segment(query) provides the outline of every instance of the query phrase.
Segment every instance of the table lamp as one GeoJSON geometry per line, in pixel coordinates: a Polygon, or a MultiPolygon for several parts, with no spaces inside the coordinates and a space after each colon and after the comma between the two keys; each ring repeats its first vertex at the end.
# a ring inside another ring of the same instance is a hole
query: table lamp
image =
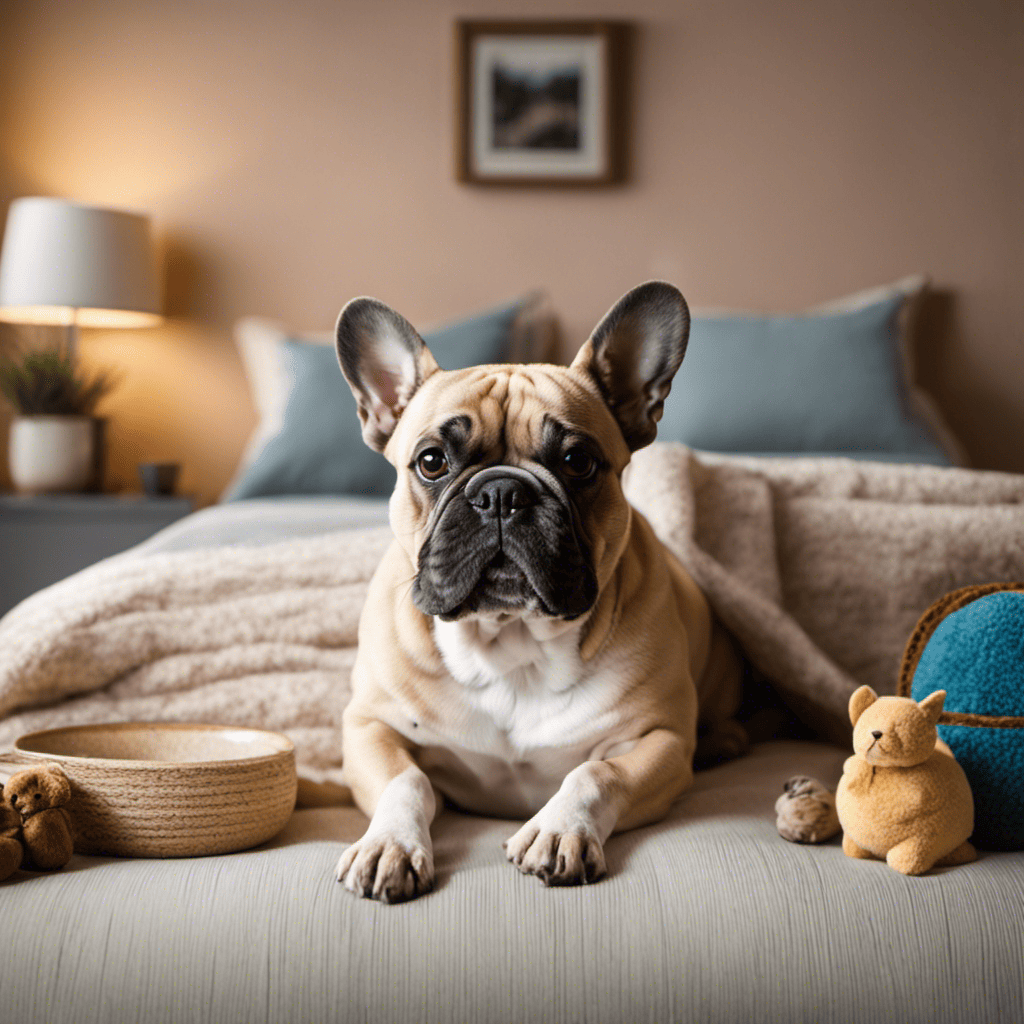
{"type": "Polygon", "coordinates": [[[79,204],[54,198],[31,197],[14,200],[10,205],[0,262],[0,320],[17,323],[68,327],[68,354],[73,356],[79,327],[136,328],[155,325],[161,321],[157,272],[151,241],[149,219],[145,215],[79,204]]]}
{"type": "MultiPolygon", "coordinates": [[[[54,198],[32,197],[15,200],[10,205],[0,261],[0,320],[20,324],[59,326],[66,328],[65,360],[73,366],[79,327],[138,328],[160,323],[158,275],[146,215],[84,205],[54,198]]],[[[18,490],[33,492],[78,490],[101,485],[104,442],[102,420],[95,417],[43,415],[17,416],[12,423],[9,440],[9,469],[18,490]]]]}

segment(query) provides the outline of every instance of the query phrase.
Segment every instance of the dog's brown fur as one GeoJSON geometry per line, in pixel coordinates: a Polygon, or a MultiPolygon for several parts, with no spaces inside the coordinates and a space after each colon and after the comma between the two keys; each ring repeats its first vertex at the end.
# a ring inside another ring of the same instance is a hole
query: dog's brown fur
{"type": "Polygon", "coordinates": [[[344,769],[358,805],[371,817],[370,829],[340,858],[338,876],[352,892],[391,902],[428,890],[434,877],[428,829],[442,794],[471,810],[530,818],[505,845],[508,858],[521,870],[554,885],[594,880],[605,872],[603,845],[610,833],[659,820],[691,782],[699,712],[723,748],[735,753],[743,748],[743,732],[727,721],[738,705],[740,669],[736,653],[696,584],[622,495],[621,476],[633,450],[651,441],[664,397],[685,345],[686,305],[670,285],[647,285],[629,294],[610,312],[570,367],[496,365],[443,373],[405,320],[371,300],[354,300],[338,321],[341,362],[356,395],[368,443],[381,449],[400,472],[390,511],[395,538],[373,580],[361,621],[352,699],[344,715],[344,769]],[[587,614],[564,619],[527,610],[517,614],[453,614],[453,623],[423,613],[410,598],[422,548],[435,527],[438,498],[414,467],[424,444],[449,445],[439,431],[456,416],[464,420],[471,461],[450,467],[470,478],[483,466],[514,467],[549,479],[551,460],[542,457],[552,421],[600,453],[601,474],[572,504],[579,534],[589,551],[598,593],[587,614]],[[504,643],[516,655],[520,644],[540,652],[525,673],[491,680],[481,690],[462,667],[504,643]],[[389,379],[397,335],[412,357],[389,379]],[[485,702],[488,686],[517,708],[508,715],[485,702]],[[517,799],[514,781],[528,777],[534,789],[517,799]],[[571,676],[564,702],[559,695],[565,671],[571,676]]]}

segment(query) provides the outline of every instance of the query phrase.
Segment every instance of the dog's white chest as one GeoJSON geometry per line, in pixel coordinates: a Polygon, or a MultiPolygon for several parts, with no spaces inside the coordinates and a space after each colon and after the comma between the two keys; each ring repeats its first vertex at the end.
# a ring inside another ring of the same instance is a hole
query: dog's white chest
{"type": "Polygon", "coordinates": [[[618,672],[590,672],[578,656],[579,624],[515,621],[503,625],[472,622],[435,623],[435,639],[452,677],[452,715],[446,715],[443,731],[418,730],[417,740],[421,745],[420,764],[438,787],[460,805],[479,812],[518,816],[535,812],[556,792],[567,773],[585,760],[604,755],[606,746],[617,741],[623,724],[618,672]]]}
{"type": "Polygon", "coordinates": [[[574,690],[583,676],[584,668],[578,653],[579,625],[515,619],[506,623],[483,621],[435,622],[435,640],[452,677],[465,689],[465,699],[485,716],[516,745],[548,744],[541,734],[548,733],[551,716],[561,719],[575,704],[574,690]]]}

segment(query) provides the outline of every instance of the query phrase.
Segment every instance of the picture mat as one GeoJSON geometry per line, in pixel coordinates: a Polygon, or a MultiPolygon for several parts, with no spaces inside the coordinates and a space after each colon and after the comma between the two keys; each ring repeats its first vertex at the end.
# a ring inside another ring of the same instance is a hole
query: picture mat
{"type": "Polygon", "coordinates": [[[476,173],[504,175],[599,176],[606,171],[606,127],[603,112],[606,98],[603,71],[605,39],[582,36],[523,39],[481,35],[474,40],[472,67],[473,162],[476,173]],[[537,149],[496,149],[491,144],[494,119],[492,72],[496,62],[510,69],[540,73],[565,67],[578,67],[581,73],[579,112],[581,147],[574,152],[537,149]]]}

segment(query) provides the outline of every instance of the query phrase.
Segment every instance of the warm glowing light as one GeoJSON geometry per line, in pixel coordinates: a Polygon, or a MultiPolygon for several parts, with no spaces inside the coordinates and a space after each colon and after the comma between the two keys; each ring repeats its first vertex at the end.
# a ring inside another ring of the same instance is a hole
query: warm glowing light
{"type": "Polygon", "coordinates": [[[0,260],[0,319],[8,322],[73,327],[148,327],[159,323],[159,280],[151,244],[149,220],[145,215],[47,197],[24,197],[10,203],[0,260]]]}
{"type": "Polygon", "coordinates": [[[134,311],[96,308],[78,308],[59,306],[12,306],[0,308],[0,321],[21,324],[56,326],[72,326],[100,328],[144,328],[161,324],[163,317],[157,314],[134,311]]]}

